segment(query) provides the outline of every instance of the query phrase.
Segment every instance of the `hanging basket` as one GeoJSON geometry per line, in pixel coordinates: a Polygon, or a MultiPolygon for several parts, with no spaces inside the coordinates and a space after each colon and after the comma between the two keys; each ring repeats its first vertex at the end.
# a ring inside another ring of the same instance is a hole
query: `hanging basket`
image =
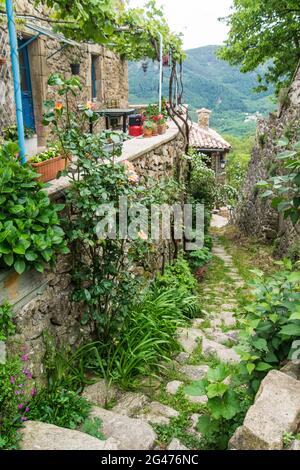
{"type": "Polygon", "coordinates": [[[72,63],[71,65],[70,63],[71,71],[72,75],[79,75],[80,73],[80,64],[78,63],[72,63]]]}

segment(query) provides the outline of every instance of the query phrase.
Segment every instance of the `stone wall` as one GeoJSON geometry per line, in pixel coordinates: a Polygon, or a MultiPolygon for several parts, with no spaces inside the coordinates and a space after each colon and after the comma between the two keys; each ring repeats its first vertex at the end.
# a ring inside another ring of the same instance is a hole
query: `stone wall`
{"type": "Polygon", "coordinates": [[[235,215],[235,221],[242,231],[248,235],[257,237],[267,242],[275,243],[275,252],[280,255],[299,251],[300,227],[294,227],[289,220],[285,220],[271,207],[270,200],[261,198],[259,191],[254,187],[259,180],[265,180],[269,177],[281,173],[276,156],[279,150],[275,143],[284,135],[288,136],[295,140],[300,139],[300,66],[296,73],[292,84],[280,106],[279,114],[271,114],[268,120],[261,120],[258,124],[256,140],[248,172],[235,215]]]}
{"type": "MultiPolygon", "coordinates": [[[[79,77],[84,88],[76,100],[77,104],[92,100],[92,88],[91,77],[92,55],[96,57],[96,79],[97,97],[95,105],[96,109],[109,106],[113,103],[116,107],[128,107],[128,76],[127,63],[111,51],[99,45],[82,43],[77,47],[69,46],[57,52],[65,44],[41,34],[41,36],[28,45],[36,129],[38,137],[38,146],[44,146],[47,135],[46,130],[42,125],[43,102],[47,99],[59,98],[53,95],[53,89],[48,88],[47,81],[50,74],[58,71],[69,78],[71,77],[70,64],[74,57],[74,51],[80,58],[80,73],[79,77]]],[[[12,92],[12,87],[8,85],[12,80],[8,44],[8,40],[3,37],[3,42],[7,44],[6,54],[8,59],[7,70],[8,77],[5,82],[5,99],[3,103],[6,113],[2,125],[14,124],[14,108],[12,92]]],[[[42,6],[36,7],[33,0],[17,0],[15,8],[19,14],[34,15],[44,18],[49,18],[49,12],[42,6]]],[[[19,38],[29,38],[38,33],[26,27],[26,21],[17,24],[19,38]]],[[[50,23],[38,20],[28,20],[29,23],[52,30],[50,23]]],[[[0,34],[7,35],[7,28],[4,21],[0,25],[0,34]]],[[[103,127],[104,123],[102,119],[98,126],[103,127]]]]}
{"type": "MultiPolygon", "coordinates": [[[[43,275],[32,272],[20,276],[12,272],[0,273],[0,304],[5,298],[14,305],[17,333],[10,342],[9,349],[14,352],[21,352],[25,343],[29,350],[30,362],[35,378],[41,379],[43,375],[43,361],[46,349],[44,334],[49,333],[58,346],[77,347],[86,340],[93,339],[93,331],[87,326],[83,327],[81,321],[84,310],[81,304],[72,302],[70,298],[73,288],[71,277],[72,264],[70,255],[59,258],[54,270],[48,272],[43,275]]],[[[171,126],[166,136],[161,136],[151,139],[134,139],[124,143],[123,155],[120,160],[131,160],[142,179],[150,175],[154,180],[173,175],[175,169],[179,167],[183,176],[186,168],[186,162],[180,158],[183,152],[183,141],[176,127],[171,126]],[[139,146],[143,146],[143,150],[135,151],[139,146]]],[[[171,243],[168,247],[160,242],[151,255],[151,261],[153,271],[158,270],[170,261],[172,254],[171,243]]],[[[62,197],[63,185],[59,180],[51,182],[52,187],[48,188],[52,198],[62,197]]]]}

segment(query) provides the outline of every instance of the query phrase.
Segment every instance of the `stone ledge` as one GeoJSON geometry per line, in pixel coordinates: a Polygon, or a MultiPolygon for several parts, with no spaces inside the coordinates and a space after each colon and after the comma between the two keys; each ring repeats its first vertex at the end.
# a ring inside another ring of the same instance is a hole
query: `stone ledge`
{"type": "MultiPolygon", "coordinates": [[[[117,162],[128,161],[132,161],[174,140],[179,135],[179,129],[173,121],[168,122],[169,127],[165,134],[149,138],[139,137],[128,140],[124,142],[121,156],[116,160],[117,162]]],[[[63,196],[63,192],[70,186],[70,178],[66,176],[48,182],[47,192],[52,199],[58,199],[63,196]]]]}

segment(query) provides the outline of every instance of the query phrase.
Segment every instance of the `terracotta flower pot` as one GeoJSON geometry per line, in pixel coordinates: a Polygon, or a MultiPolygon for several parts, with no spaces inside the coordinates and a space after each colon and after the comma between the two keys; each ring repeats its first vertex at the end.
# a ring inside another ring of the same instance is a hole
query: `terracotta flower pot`
{"type": "Polygon", "coordinates": [[[153,132],[152,128],[145,128],[144,126],[143,131],[143,136],[148,138],[151,137],[152,137],[153,133],[153,132]]]}
{"type": "Polygon", "coordinates": [[[166,131],[166,124],[161,124],[159,125],[158,126],[158,134],[161,135],[165,133],[166,131]]]}
{"type": "Polygon", "coordinates": [[[61,156],[59,156],[39,163],[30,163],[30,164],[37,172],[40,176],[36,179],[41,182],[48,182],[48,181],[56,179],[58,172],[64,170],[66,167],[66,159],[61,156]]]}
{"type": "Polygon", "coordinates": [[[158,126],[155,122],[153,125],[152,134],[153,136],[157,136],[158,134],[158,126]]]}

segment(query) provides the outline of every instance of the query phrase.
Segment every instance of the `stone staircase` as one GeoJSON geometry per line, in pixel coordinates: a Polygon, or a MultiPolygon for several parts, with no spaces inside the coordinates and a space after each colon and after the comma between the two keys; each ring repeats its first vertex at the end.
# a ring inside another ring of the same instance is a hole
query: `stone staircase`
{"type": "MultiPolygon", "coordinates": [[[[105,442],[78,431],[74,431],[39,422],[26,422],[22,434],[22,449],[57,450],[61,449],[130,450],[146,450],[155,448],[156,436],[152,424],[168,424],[172,418],[178,417],[178,411],[164,404],[154,401],[145,393],[124,392],[113,386],[108,387],[103,379],[95,384],[85,388],[83,396],[93,404],[90,418],[99,418],[102,424],[101,431],[106,438],[105,442]],[[116,405],[110,410],[105,409],[106,403],[115,401],[116,405]]],[[[238,333],[237,327],[235,289],[243,286],[243,282],[234,266],[231,256],[227,253],[223,247],[217,245],[213,250],[213,254],[221,259],[229,270],[228,274],[232,280],[232,295],[228,296],[226,291],[226,300],[218,304],[219,314],[212,314],[205,318],[194,319],[190,328],[181,328],[178,332],[178,340],[183,350],[173,361],[172,366],[177,373],[186,378],[186,382],[203,379],[210,367],[205,362],[194,365],[187,364],[190,358],[201,343],[202,356],[215,357],[222,362],[233,363],[238,363],[239,357],[233,349],[225,344],[236,342],[238,333]],[[205,326],[207,320],[211,321],[209,327],[205,326]]],[[[178,380],[174,380],[166,384],[166,391],[170,396],[175,394],[185,382],[178,380]]],[[[222,299],[225,288],[220,288],[216,284],[215,290],[207,289],[206,293],[217,299],[222,299]]],[[[183,450],[187,449],[177,439],[173,439],[169,445],[168,450],[183,450]]],[[[185,395],[191,403],[206,404],[207,396],[198,397],[185,395]]],[[[195,432],[199,415],[191,415],[191,432],[195,432]]]]}

